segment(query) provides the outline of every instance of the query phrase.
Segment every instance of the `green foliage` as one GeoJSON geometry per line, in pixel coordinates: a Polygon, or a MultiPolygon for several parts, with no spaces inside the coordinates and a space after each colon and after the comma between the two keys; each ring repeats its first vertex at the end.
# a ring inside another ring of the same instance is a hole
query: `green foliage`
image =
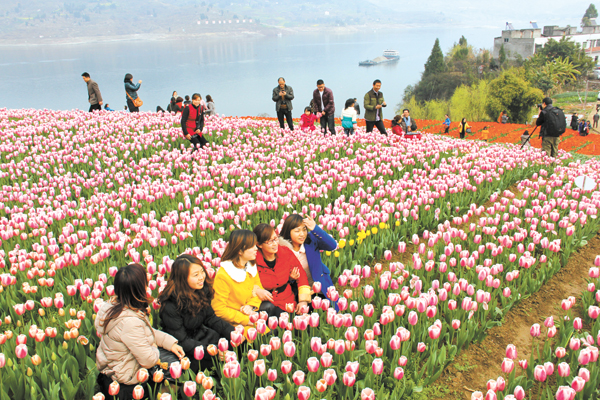
{"type": "Polygon", "coordinates": [[[591,19],[597,18],[598,16],[598,12],[594,4],[590,4],[585,13],[582,19],[581,24],[582,27],[591,25],[591,19]]]}
{"type": "MultiPolygon", "coordinates": [[[[579,44],[570,40],[570,38],[564,37],[558,41],[550,39],[542,49],[524,63],[525,67],[530,70],[534,70],[542,68],[549,62],[560,60],[564,61],[567,57],[572,63],[574,68],[583,76],[592,71],[594,67],[594,60],[586,54],[579,44]]],[[[565,82],[575,81],[575,77],[565,82]]]]}
{"type": "Polygon", "coordinates": [[[489,96],[486,105],[486,110],[489,117],[494,121],[501,111],[506,110],[511,121],[517,123],[525,123],[532,112],[532,108],[543,99],[544,95],[541,90],[532,86],[531,83],[519,76],[519,72],[512,69],[503,72],[499,77],[491,81],[489,85],[489,96]]]}
{"type": "Polygon", "coordinates": [[[455,121],[461,118],[465,118],[469,121],[485,121],[487,118],[486,105],[488,101],[489,93],[489,83],[484,80],[480,80],[479,82],[470,86],[463,85],[456,89],[456,90],[450,101],[450,115],[455,121]]]}
{"type": "Polygon", "coordinates": [[[464,84],[469,84],[468,77],[461,73],[457,72],[448,72],[440,74],[430,75],[424,78],[415,86],[413,94],[418,101],[443,100],[448,100],[453,94],[456,88],[464,84]]]}
{"type": "Polygon", "coordinates": [[[502,44],[500,49],[499,52],[499,60],[498,60],[501,66],[505,64],[507,59],[506,52],[504,46],[504,44],[502,44]]]}
{"type": "Polygon", "coordinates": [[[439,44],[439,39],[436,39],[430,55],[425,65],[425,69],[423,75],[425,77],[438,74],[444,72],[445,68],[444,57],[439,44]]]}

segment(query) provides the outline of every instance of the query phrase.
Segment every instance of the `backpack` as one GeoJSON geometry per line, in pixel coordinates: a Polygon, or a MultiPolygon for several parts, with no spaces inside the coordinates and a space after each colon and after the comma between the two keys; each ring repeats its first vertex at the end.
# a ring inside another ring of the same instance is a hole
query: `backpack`
{"type": "Polygon", "coordinates": [[[551,108],[547,107],[545,114],[545,120],[544,124],[545,132],[545,136],[554,137],[558,137],[562,135],[566,130],[566,118],[563,112],[560,108],[552,107],[551,108]]]}

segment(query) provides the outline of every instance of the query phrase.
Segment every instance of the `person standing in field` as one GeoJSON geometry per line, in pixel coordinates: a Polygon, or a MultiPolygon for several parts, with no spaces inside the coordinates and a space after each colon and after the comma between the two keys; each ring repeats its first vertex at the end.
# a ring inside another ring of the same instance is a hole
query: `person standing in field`
{"type": "Polygon", "coordinates": [[[600,119],[600,114],[597,112],[596,112],[593,117],[593,128],[597,128],[598,127],[598,123],[600,119]]]}
{"type": "Polygon", "coordinates": [[[449,134],[449,132],[451,121],[448,114],[446,114],[445,117],[445,122],[444,120],[443,124],[445,127],[444,133],[447,134],[449,134]]]}
{"type": "Polygon", "coordinates": [[[143,80],[139,80],[137,84],[133,84],[132,80],[134,75],[127,73],[124,79],[124,83],[126,92],[126,96],[127,104],[128,108],[131,113],[135,112],[139,112],[139,107],[134,105],[134,100],[138,98],[138,94],[137,92],[140,88],[142,81],[143,80]]]}
{"type": "Polygon", "coordinates": [[[381,81],[377,78],[373,83],[373,89],[366,93],[364,97],[364,104],[365,112],[364,116],[366,121],[366,132],[368,133],[372,132],[375,126],[381,134],[388,135],[383,122],[382,107],[387,107],[383,94],[380,90],[381,86],[381,81]]]}
{"type": "Polygon", "coordinates": [[[90,104],[89,113],[95,110],[102,111],[103,100],[97,83],[91,79],[90,74],[85,71],[82,76],[87,85],[88,95],[88,100],[90,104]]]}
{"type": "Polygon", "coordinates": [[[313,99],[314,111],[321,114],[320,121],[322,133],[326,133],[328,128],[333,136],[335,133],[335,124],[334,117],[335,109],[334,98],[332,90],[326,87],[323,80],[319,79],[317,82],[317,88],[313,92],[313,99]]]}
{"type": "Polygon", "coordinates": [[[466,119],[467,118],[463,118],[459,126],[460,138],[463,139],[465,138],[465,135],[467,131],[470,127],[467,122],[466,119]]]}
{"type": "Polygon", "coordinates": [[[276,111],[278,120],[280,124],[280,128],[284,129],[284,117],[287,122],[289,128],[292,132],[294,129],[292,115],[292,101],[294,98],[293,90],[291,86],[287,85],[284,78],[280,77],[278,80],[278,85],[273,90],[272,99],[276,104],[276,111]]]}
{"type": "Polygon", "coordinates": [[[341,120],[342,126],[346,135],[349,136],[354,133],[354,131],[357,126],[357,113],[355,107],[355,99],[348,99],[345,103],[345,107],[341,114],[341,120]]]}

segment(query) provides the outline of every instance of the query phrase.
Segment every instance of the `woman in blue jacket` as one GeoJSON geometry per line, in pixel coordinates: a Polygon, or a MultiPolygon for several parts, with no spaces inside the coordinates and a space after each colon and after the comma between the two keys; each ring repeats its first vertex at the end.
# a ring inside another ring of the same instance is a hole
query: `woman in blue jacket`
{"type": "Polygon", "coordinates": [[[133,78],[132,74],[126,73],[124,80],[124,84],[126,93],[126,97],[128,108],[130,112],[139,112],[139,107],[135,106],[133,101],[138,98],[137,92],[140,88],[142,81],[143,80],[139,80],[137,84],[133,84],[132,80],[133,78]]]}
{"type": "MultiPolygon", "coordinates": [[[[333,238],[317,225],[313,218],[307,216],[303,217],[297,214],[292,214],[286,218],[281,231],[280,240],[280,245],[285,246],[291,249],[299,260],[303,268],[307,274],[310,286],[314,282],[319,282],[321,285],[321,290],[327,297],[328,288],[334,286],[328,267],[321,260],[321,251],[334,251],[337,247],[337,242],[333,238]]],[[[338,311],[337,302],[332,302],[332,304],[338,311]]]]}

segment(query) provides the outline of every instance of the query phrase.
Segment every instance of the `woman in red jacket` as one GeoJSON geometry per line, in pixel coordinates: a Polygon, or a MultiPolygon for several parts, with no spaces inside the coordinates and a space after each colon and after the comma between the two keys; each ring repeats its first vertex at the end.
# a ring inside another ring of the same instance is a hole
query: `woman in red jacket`
{"type": "Polygon", "coordinates": [[[311,294],[307,276],[302,266],[292,251],[285,247],[279,247],[279,237],[272,226],[265,224],[259,224],[254,228],[254,232],[257,237],[257,246],[259,250],[256,257],[256,263],[261,283],[266,290],[271,291],[274,305],[288,312],[304,313],[308,312],[308,304],[311,300],[311,294]],[[296,299],[289,282],[290,278],[297,280],[298,284],[298,299],[296,299]]]}
{"type": "Polygon", "coordinates": [[[204,108],[201,104],[202,99],[199,93],[195,93],[192,97],[192,104],[191,104],[183,109],[181,120],[181,125],[184,137],[190,141],[193,148],[192,153],[196,150],[198,145],[201,149],[208,142],[203,136],[202,132],[204,125],[204,108]]]}

